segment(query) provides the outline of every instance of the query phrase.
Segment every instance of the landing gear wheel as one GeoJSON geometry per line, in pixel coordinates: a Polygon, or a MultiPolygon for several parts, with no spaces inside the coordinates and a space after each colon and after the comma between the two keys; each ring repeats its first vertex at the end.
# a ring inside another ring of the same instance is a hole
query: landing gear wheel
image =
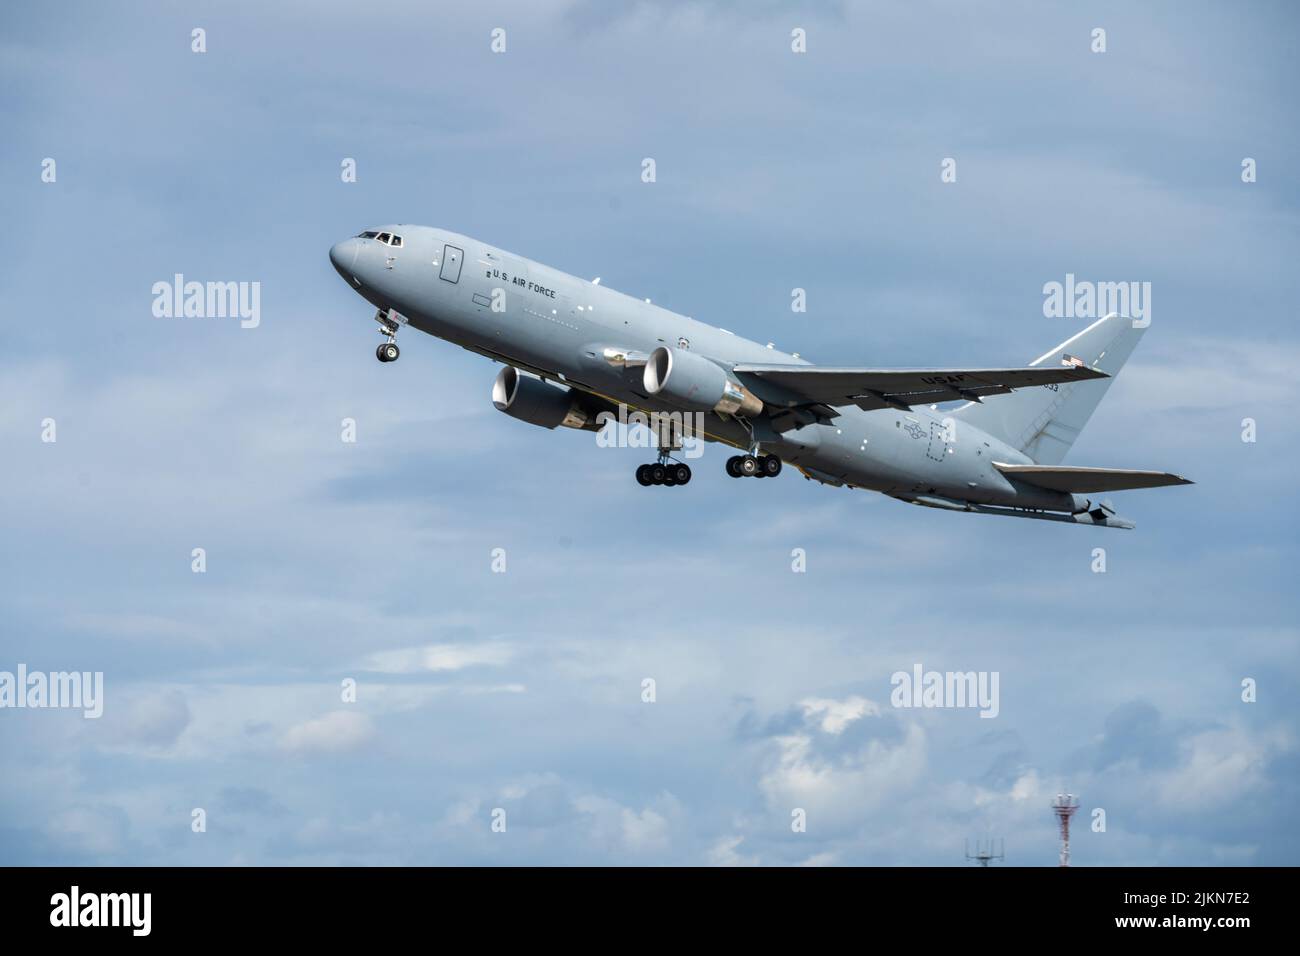
{"type": "Polygon", "coordinates": [[[656,485],[674,486],[687,484],[691,480],[692,474],[691,469],[686,464],[670,461],[641,465],[636,470],[637,482],[643,486],[656,485]]]}
{"type": "Polygon", "coordinates": [[[753,455],[746,455],[741,457],[737,466],[740,474],[747,477],[755,475],[759,473],[759,462],[753,455]]]}
{"type": "Polygon", "coordinates": [[[380,344],[376,353],[381,362],[392,362],[397,360],[400,355],[400,351],[397,345],[392,342],[380,344]]]}
{"type": "Polygon", "coordinates": [[[735,479],[741,477],[740,466],[741,456],[731,456],[726,463],[726,473],[735,479]]]}
{"type": "Polygon", "coordinates": [[[778,456],[767,455],[760,458],[762,475],[766,477],[775,477],[780,474],[782,467],[782,461],[778,456]]]}

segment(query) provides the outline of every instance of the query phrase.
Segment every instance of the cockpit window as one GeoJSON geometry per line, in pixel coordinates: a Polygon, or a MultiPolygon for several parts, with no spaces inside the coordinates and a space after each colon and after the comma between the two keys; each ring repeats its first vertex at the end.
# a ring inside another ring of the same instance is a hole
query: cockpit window
{"type": "Polygon", "coordinates": [[[373,239],[380,242],[399,248],[403,246],[403,240],[401,236],[388,233],[382,233],[374,231],[366,231],[358,234],[357,238],[373,239]]]}

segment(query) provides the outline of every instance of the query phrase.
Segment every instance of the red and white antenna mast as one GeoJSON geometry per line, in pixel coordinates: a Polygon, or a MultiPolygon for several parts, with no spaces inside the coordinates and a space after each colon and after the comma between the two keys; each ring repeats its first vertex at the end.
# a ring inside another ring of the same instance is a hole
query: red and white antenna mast
{"type": "Polygon", "coordinates": [[[1057,795],[1053,803],[1053,809],[1059,821],[1060,837],[1060,867],[1069,867],[1070,848],[1069,833],[1070,819],[1079,807],[1078,800],[1071,794],[1063,793],[1057,795]]]}

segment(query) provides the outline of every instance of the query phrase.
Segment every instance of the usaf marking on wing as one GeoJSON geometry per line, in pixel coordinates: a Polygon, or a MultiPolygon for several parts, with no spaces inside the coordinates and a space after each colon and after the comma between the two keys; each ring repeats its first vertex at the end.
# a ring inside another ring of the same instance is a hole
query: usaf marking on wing
{"type": "Polygon", "coordinates": [[[718,328],[445,230],[399,224],[365,232],[332,246],[329,260],[354,290],[374,306],[384,340],[375,352],[383,363],[398,359],[397,331],[406,324],[504,364],[491,389],[494,406],[513,417],[538,426],[599,430],[621,405],[659,415],[658,461],[636,469],[640,484],[687,484],[692,471],[673,457],[683,438],[673,424],[686,412],[704,413],[705,438],[743,450],[726,463],[732,477],[775,477],[786,463],[824,484],[874,490],[912,504],[943,509],[1132,529],[1101,496],[1114,491],[1191,483],[1172,473],[1060,465],[1147,326],[1111,313],[1024,367],[981,369],[892,369],[820,366],[718,328]],[[964,404],[939,411],[945,401],[964,404]]]}

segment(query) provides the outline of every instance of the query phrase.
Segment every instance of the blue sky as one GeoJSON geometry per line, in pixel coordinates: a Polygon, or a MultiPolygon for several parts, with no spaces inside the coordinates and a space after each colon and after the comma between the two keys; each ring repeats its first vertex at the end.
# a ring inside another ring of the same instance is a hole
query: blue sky
{"type": "Polygon", "coordinates": [[[1051,797],[1064,787],[1080,795],[1075,864],[1300,863],[1296,563],[1297,225],[1294,10],[1289,4],[542,3],[524,4],[277,4],[47,4],[6,9],[0,39],[3,113],[0,368],[0,669],[104,671],[104,717],[59,710],[0,710],[0,862],[156,864],[306,863],[961,864],[966,839],[1003,837],[1009,864],[1056,863],[1051,797]],[[1152,326],[1066,463],[1173,470],[1197,485],[1116,496],[1134,533],[933,512],[800,479],[736,483],[711,447],[687,489],[641,489],[631,477],[644,452],[598,447],[590,433],[545,433],[496,413],[487,397],[496,365],[428,337],[407,336],[399,364],[379,365],[371,312],[334,274],[325,253],[337,239],[389,220],[444,226],[825,363],[882,366],[1020,364],[1073,334],[1084,322],[1043,316],[1043,284],[1065,278],[1152,283],[1152,326]],[[889,675],[915,666],[1000,673],[1000,714],[892,708],[889,675]],[[153,317],[151,286],[180,272],[193,279],[261,282],[261,323],[153,317]],[[957,183],[939,183],[942,158],[958,160],[957,183]],[[808,312],[790,312],[792,288],[807,289],[808,312]],[[790,52],[792,28],[807,30],[807,54],[790,52]],[[357,420],[357,443],[339,441],[343,417],[357,420]],[[192,28],[207,30],[207,53],[190,52],[192,28]],[[340,182],[343,158],[357,159],[358,182],[340,182]],[[1107,30],[1107,52],[1089,51],[1092,28],[1107,30]],[[207,549],[207,573],[190,572],[194,547],[207,549]],[[1242,158],[1257,160],[1258,182],[1241,182],[1242,158]],[[642,158],[656,159],[657,182],[640,182],[642,158]],[[791,549],[806,550],[807,573],[791,573],[791,549]],[[506,549],[507,573],[491,573],[492,549],[506,549]],[[791,809],[807,811],[807,833],[791,832],[791,809]],[[506,53],[488,49],[494,27],[506,29],[506,53]],[[1257,680],[1258,701],[1241,702],[1242,679],[1257,680]],[[357,702],[339,700],[344,678],[357,680],[357,702]]]}

